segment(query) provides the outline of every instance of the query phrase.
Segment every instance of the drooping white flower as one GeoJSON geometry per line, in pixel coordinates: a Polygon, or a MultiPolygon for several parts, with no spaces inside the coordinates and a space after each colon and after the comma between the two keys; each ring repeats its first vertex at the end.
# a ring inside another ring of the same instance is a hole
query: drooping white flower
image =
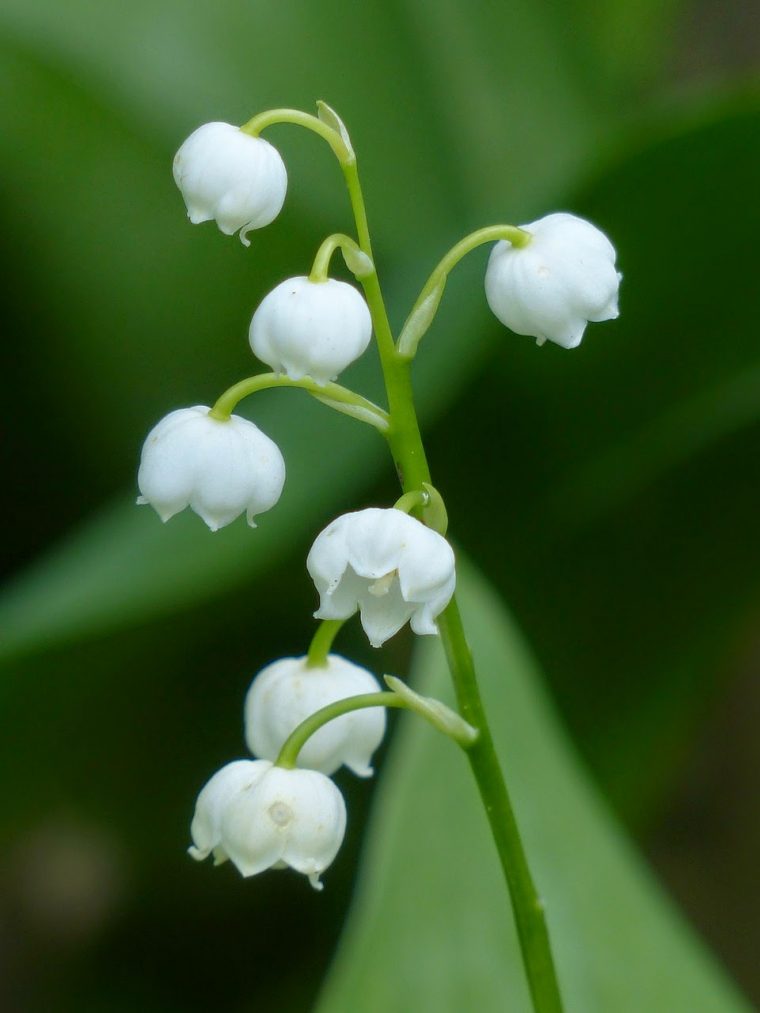
{"type": "Polygon", "coordinates": [[[191,222],[195,224],[215,219],[222,232],[230,236],[240,229],[241,242],[248,246],[247,232],[270,224],[281,210],[287,190],[287,172],[279,152],[264,139],[244,133],[239,127],[223,122],[210,122],[196,129],[181,146],[175,156],[173,166],[174,179],[183,196],[191,222]]]}
{"type": "Polygon", "coordinates": [[[254,516],[271,508],[279,499],[285,481],[285,465],[279,447],[251,422],[235,415],[224,421],[209,416],[209,407],[201,405],[174,411],[162,419],[150,432],[143,447],[137,481],[141,494],[136,502],[153,506],[164,522],[189,505],[213,531],[228,524],[245,511],[249,525],[254,526],[254,516]]]}
{"type": "Polygon", "coordinates": [[[320,595],[320,606],[314,617],[322,619],[346,619],[360,609],[362,625],[372,645],[378,648],[408,621],[416,634],[434,634],[438,633],[435,620],[451,599],[455,585],[455,564],[453,551],[445,538],[401,510],[370,508],[343,515],[331,523],[316,539],[307,559],[307,568],[320,595]]]}
{"type": "Polygon", "coordinates": [[[201,860],[213,852],[217,863],[229,858],[244,877],[249,877],[270,868],[290,867],[306,875],[315,889],[321,889],[320,876],[333,860],[343,840],[346,822],[345,804],[340,792],[329,778],[318,772],[304,769],[288,770],[275,766],[267,760],[235,761],[216,773],[200,793],[191,827],[193,842],[189,852],[194,859],[201,860]]]}
{"type": "MultiPolygon", "coordinates": [[[[348,697],[381,691],[380,685],[369,671],[337,655],[329,654],[323,666],[309,668],[306,657],[281,659],[265,667],[253,680],[245,701],[245,736],[251,752],[258,757],[275,760],[286,739],[302,721],[326,705],[348,697]]],[[[370,758],[382,740],[385,729],[385,710],[379,706],[345,714],[327,723],[309,738],[299,753],[297,766],[319,771],[327,775],[333,774],[343,763],[361,778],[371,776],[370,758]]]]}
{"type": "Polygon", "coordinates": [[[615,319],[618,315],[618,290],[622,275],[615,269],[616,251],[608,238],[588,221],[567,213],[556,213],[519,227],[532,236],[528,244],[519,248],[502,239],[492,250],[485,277],[485,287],[488,304],[499,320],[516,333],[536,337],[540,345],[549,340],[569,349],[580,344],[587,323],[615,319]]]}
{"type": "Polygon", "coordinates": [[[333,279],[315,282],[301,276],[283,281],[263,299],[253,316],[249,332],[249,341],[254,354],[274,370],[296,380],[308,375],[321,384],[334,379],[337,375],[366,350],[371,337],[372,325],[369,310],[363,297],[353,285],[333,279]]]}
{"type": "Polygon", "coordinates": [[[222,816],[230,800],[244,790],[250,788],[258,781],[268,768],[255,761],[247,760],[240,760],[229,763],[214,774],[201,791],[198,797],[191,826],[191,836],[194,844],[188,849],[190,855],[197,860],[204,860],[211,853],[214,857],[214,864],[219,865],[226,861],[228,857],[222,845],[221,830],[222,816]]]}

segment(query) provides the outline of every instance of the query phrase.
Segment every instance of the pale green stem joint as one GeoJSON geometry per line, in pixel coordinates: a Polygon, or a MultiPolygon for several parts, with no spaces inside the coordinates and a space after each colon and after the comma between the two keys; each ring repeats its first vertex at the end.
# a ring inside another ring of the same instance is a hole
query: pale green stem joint
{"type": "Polygon", "coordinates": [[[374,272],[374,265],[371,259],[363,252],[355,241],[345,234],[336,233],[327,237],[320,246],[315,257],[309,277],[309,281],[316,283],[324,282],[328,279],[330,262],[335,250],[340,249],[347,267],[357,279],[366,277],[374,272]]]}
{"type": "Polygon", "coordinates": [[[403,494],[394,504],[394,509],[410,514],[414,511],[427,506],[430,501],[430,494],[423,490],[414,490],[403,494]]]}
{"type": "Polygon", "coordinates": [[[394,504],[394,508],[409,513],[418,513],[425,524],[442,535],[446,534],[448,523],[448,516],[443,498],[436,488],[429,483],[423,481],[421,490],[413,490],[402,495],[394,504]]]}
{"type": "Polygon", "coordinates": [[[387,686],[404,700],[408,708],[423,717],[436,728],[457,743],[461,748],[468,750],[478,741],[479,730],[467,722],[457,713],[439,700],[416,693],[399,678],[385,674],[384,679],[387,686]]]}

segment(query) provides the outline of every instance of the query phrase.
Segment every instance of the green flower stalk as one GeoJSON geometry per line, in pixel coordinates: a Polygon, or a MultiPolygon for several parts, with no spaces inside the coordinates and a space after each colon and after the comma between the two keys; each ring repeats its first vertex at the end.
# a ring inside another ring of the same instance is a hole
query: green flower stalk
{"type": "Polygon", "coordinates": [[[151,502],[165,519],[188,504],[214,527],[275,504],[285,475],[278,450],[255,426],[231,414],[242,399],[266,388],[298,388],[333,409],[372,426],[386,440],[402,489],[394,506],[353,511],[337,518],[317,536],[306,563],[321,600],[315,617],[323,619],[305,657],[275,660],[256,677],[246,700],[246,738],[255,758],[226,765],[200,793],[191,830],[193,857],[232,861],[244,876],[287,864],[308,876],[314,887],[337,853],[345,828],[345,803],[329,776],[344,765],[360,776],[371,775],[370,758],[384,735],[386,708],[406,709],[426,719],[464,749],[482,800],[511,902],[534,1009],[540,1013],[558,1013],[562,1006],[542,898],[534,883],[501,766],[496,754],[455,594],[456,560],[446,536],[448,520],[444,498],[432,482],[414,401],[411,365],[442,304],[448,276],[462,258],[485,243],[494,243],[485,279],[486,298],[496,316],[514,331],[569,348],[578,345],[588,322],[616,316],[619,280],[612,243],[591,224],[566,213],[550,215],[528,225],[491,225],[463,238],[440,260],[415,302],[397,339],[391,329],[375,260],[355,151],[344,123],[331,107],[318,102],[318,116],[283,108],[257,114],[241,128],[219,123],[202,126],[181,146],[174,173],[193,223],[215,219],[222,232],[245,234],[274,220],[285,198],[287,176],[279,154],[260,135],[267,127],[288,123],[311,131],[328,143],[340,164],[357,234],[334,233],[323,240],[308,274],[290,278],[271,291],[253,315],[250,332],[251,351],[274,370],[239,381],[220,396],[212,408],[183,409],[161,421],[146,442],[140,481],[143,502],[151,502]],[[415,635],[440,635],[456,693],[458,712],[414,692],[399,679],[387,675],[385,692],[372,674],[331,652],[339,628],[357,612],[371,645],[379,647],[408,623],[415,635]],[[386,409],[335,382],[339,373],[364,352],[374,333],[388,402],[386,409]],[[362,290],[329,277],[332,258],[338,250],[362,290]],[[264,467],[258,447],[268,449],[269,463],[264,467]]]}

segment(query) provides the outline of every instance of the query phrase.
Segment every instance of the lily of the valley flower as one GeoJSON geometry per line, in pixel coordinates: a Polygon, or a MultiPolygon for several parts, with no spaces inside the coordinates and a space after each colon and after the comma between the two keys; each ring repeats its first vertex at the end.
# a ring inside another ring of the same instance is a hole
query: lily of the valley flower
{"type": "Polygon", "coordinates": [[[372,645],[378,648],[408,621],[416,634],[434,634],[438,632],[435,620],[450,601],[455,587],[455,564],[453,551],[446,539],[401,510],[370,508],[343,515],[334,521],[317,537],[307,559],[307,568],[320,595],[320,606],[314,617],[322,619],[346,619],[360,609],[362,625],[372,645]]]}
{"type": "Polygon", "coordinates": [[[213,775],[203,788],[198,797],[191,826],[191,836],[194,844],[187,850],[193,858],[200,861],[212,854],[214,858],[214,864],[218,865],[228,860],[228,856],[221,844],[221,833],[222,817],[229,802],[244,790],[251,788],[260,778],[264,771],[260,765],[250,760],[238,760],[227,764],[213,775]]]}
{"type": "MultiPolygon", "coordinates": [[[[352,696],[380,691],[380,685],[369,671],[331,653],[322,666],[309,667],[306,657],[281,659],[265,667],[253,680],[245,701],[245,731],[247,744],[254,755],[275,761],[287,737],[306,718],[328,704],[352,696]]],[[[331,775],[344,764],[360,777],[372,776],[371,757],[382,740],[385,729],[385,709],[377,707],[352,712],[333,719],[312,735],[301,749],[298,758],[298,766],[331,775]]]]}
{"type": "Polygon", "coordinates": [[[281,283],[264,298],[251,320],[249,339],[254,354],[274,370],[296,380],[308,375],[321,384],[333,379],[365,351],[370,341],[372,328],[369,310],[363,297],[352,285],[333,279],[313,281],[306,277],[294,277],[281,283]]]}
{"type": "Polygon", "coordinates": [[[330,779],[319,772],[301,769],[289,770],[278,767],[266,760],[234,761],[216,773],[199,794],[191,827],[192,845],[188,850],[193,859],[202,860],[213,853],[216,865],[230,859],[244,877],[249,877],[271,868],[290,867],[306,875],[315,889],[321,889],[320,876],[335,858],[343,839],[346,823],[345,803],[340,792],[330,779]]]}
{"type": "Polygon", "coordinates": [[[244,133],[239,127],[223,122],[210,122],[196,129],[186,140],[175,155],[173,167],[174,179],[184,198],[192,224],[215,220],[223,233],[231,235],[240,230],[241,241],[248,246],[247,232],[269,225],[281,210],[287,190],[287,172],[279,152],[264,139],[244,133]]]}
{"type": "Polygon", "coordinates": [[[271,508],[279,499],[285,481],[285,463],[277,445],[249,421],[234,415],[225,421],[212,418],[206,405],[175,410],[161,420],[148,435],[143,448],[138,476],[140,493],[138,504],[151,504],[164,522],[189,505],[214,531],[228,524],[243,512],[247,514],[248,523],[254,527],[254,516],[271,508]]]}
{"type": "Polygon", "coordinates": [[[496,244],[490,256],[485,279],[486,296],[490,307],[499,320],[516,333],[536,337],[540,345],[549,340],[567,348],[579,346],[588,322],[615,319],[618,315],[618,291],[621,278],[615,267],[616,251],[605,234],[587,221],[567,213],[554,213],[519,228],[530,234],[530,240],[525,246],[515,246],[503,240],[496,244]]]}

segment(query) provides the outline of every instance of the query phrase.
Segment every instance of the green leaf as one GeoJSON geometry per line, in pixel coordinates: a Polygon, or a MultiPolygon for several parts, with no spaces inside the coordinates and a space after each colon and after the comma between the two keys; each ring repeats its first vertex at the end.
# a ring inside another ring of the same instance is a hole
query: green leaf
{"type": "MultiPolygon", "coordinates": [[[[545,902],[559,976],[568,1011],[582,1013],[640,1013],[644,1010],[730,1013],[748,1008],[655,884],[649,871],[615,824],[577,760],[543,692],[538,671],[508,614],[479,576],[467,566],[459,566],[459,594],[487,708],[534,874],[545,902]]],[[[355,903],[317,1013],[401,1013],[417,1010],[529,1013],[530,1008],[507,898],[493,845],[464,756],[453,745],[410,716],[404,719],[385,767],[367,837],[368,845],[355,903]]],[[[443,656],[437,641],[424,641],[416,650],[416,688],[425,693],[451,700],[443,656]]]]}
{"type": "Polygon", "coordinates": [[[439,459],[460,436],[466,412],[468,447],[477,448],[479,474],[489,477],[489,509],[472,510],[472,465],[467,455],[449,455],[447,475],[434,474],[446,496],[454,531],[515,610],[548,671],[577,741],[613,800],[628,819],[648,819],[672,788],[715,696],[741,668],[735,653],[753,634],[760,570],[760,541],[752,536],[760,508],[760,473],[757,462],[760,392],[760,347],[753,325],[758,297],[747,280],[760,270],[756,237],[760,228],[760,209],[754,193],[760,172],[760,105],[757,89],[680,103],[675,121],[644,126],[634,149],[624,151],[567,205],[604,228],[616,243],[623,276],[620,320],[590,325],[581,347],[571,353],[552,346],[537,351],[527,340],[499,331],[489,371],[464,395],[430,440],[431,457],[439,459]]]}

